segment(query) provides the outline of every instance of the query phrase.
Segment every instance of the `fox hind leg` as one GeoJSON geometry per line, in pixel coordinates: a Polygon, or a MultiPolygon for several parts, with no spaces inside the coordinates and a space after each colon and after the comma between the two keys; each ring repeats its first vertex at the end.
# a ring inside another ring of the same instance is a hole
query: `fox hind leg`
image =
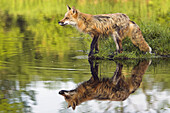
{"type": "Polygon", "coordinates": [[[114,41],[116,46],[116,50],[118,53],[122,53],[123,49],[122,46],[122,41],[120,37],[117,32],[114,32],[112,35],[114,41]]]}
{"type": "Polygon", "coordinates": [[[122,39],[121,41],[118,37],[117,40],[117,42],[119,47],[118,52],[118,53],[122,53],[123,52],[122,43],[122,39]]]}

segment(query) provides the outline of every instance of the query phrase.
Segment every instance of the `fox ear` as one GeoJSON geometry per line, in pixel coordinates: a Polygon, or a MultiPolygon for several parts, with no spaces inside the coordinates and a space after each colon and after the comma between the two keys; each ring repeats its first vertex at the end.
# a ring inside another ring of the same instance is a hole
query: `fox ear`
{"type": "Polygon", "coordinates": [[[73,14],[77,14],[77,9],[76,11],[75,7],[72,7],[72,10],[73,14]]]}
{"type": "Polygon", "coordinates": [[[67,4],[67,11],[71,10],[71,9],[67,4]]]}

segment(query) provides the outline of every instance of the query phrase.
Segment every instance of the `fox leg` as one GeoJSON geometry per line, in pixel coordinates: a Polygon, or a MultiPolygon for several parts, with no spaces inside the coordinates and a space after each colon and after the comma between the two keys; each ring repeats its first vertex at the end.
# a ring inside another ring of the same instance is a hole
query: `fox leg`
{"type": "Polygon", "coordinates": [[[93,51],[95,47],[98,40],[98,36],[94,36],[92,42],[91,43],[89,55],[88,54],[89,57],[93,55],[93,51]]]}
{"type": "Polygon", "coordinates": [[[95,45],[95,53],[98,53],[99,51],[99,49],[98,40],[95,45]]]}
{"type": "Polygon", "coordinates": [[[120,37],[117,32],[116,32],[112,34],[114,41],[116,45],[116,50],[118,53],[122,53],[123,49],[122,46],[122,41],[120,37]]]}
{"type": "Polygon", "coordinates": [[[121,53],[122,53],[123,50],[122,45],[122,40],[118,39],[117,38],[117,42],[119,46],[119,48],[118,52],[121,53]]]}
{"type": "Polygon", "coordinates": [[[131,24],[132,31],[131,31],[129,36],[133,44],[139,48],[141,52],[142,51],[151,53],[152,51],[151,47],[150,47],[143,37],[142,33],[139,27],[135,24],[132,26],[131,24]]]}

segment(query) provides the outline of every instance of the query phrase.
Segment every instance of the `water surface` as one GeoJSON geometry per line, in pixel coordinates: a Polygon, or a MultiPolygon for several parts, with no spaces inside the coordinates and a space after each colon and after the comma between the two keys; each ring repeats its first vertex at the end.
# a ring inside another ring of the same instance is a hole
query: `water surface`
{"type": "MultiPolygon", "coordinates": [[[[25,54],[22,55],[19,53],[10,58],[7,59],[7,61],[1,61],[0,76],[0,101],[0,112],[21,112],[30,113],[28,112],[37,113],[44,113],[51,112],[49,113],[68,112],[78,112],[76,113],[85,112],[154,112],[163,112],[168,113],[170,110],[170,99],[169,95],[170,93],[169,80],[170,76],[169,67],[169,60],[152,59],[152,62],[146,71],[143,73],[142,80],[139,87],[133,92],[135,93],[130,94],[128,98],[123,101],[97,100],[93,100],[87,101],[82,103],[76,107],[75,111],[72,110],[72,108],[67,108],[67,103],[64,98],[64,97],[58,94],[60,90],[71,90],[77,87],[77,85],[81,83],[90,79],[92,75],[90,65],[86,56],[86,55],[77,56],[71,57],[62,61],[58,60],[55,56],[50,54],[51,59],[46,58],[42,63],[42,59],[30,59],[34,61],[30,61],[29,59],[24,59],[25,54]],[[18,62],[15,58],[17,58],[21,55],[22,56],[18,62]]],[[[93,61],[98,63],[98,76],[101,78],[111,78],[114,74],[116,70],[116,63],[119,62],[123,65],[122,71],[122,75],[126,78],[131,77],[134,66],[138,65],[139,60],[130,60],[125,61],[93,61]]],[[[30,54],[28,58],[32,56],[30,54]]]]}

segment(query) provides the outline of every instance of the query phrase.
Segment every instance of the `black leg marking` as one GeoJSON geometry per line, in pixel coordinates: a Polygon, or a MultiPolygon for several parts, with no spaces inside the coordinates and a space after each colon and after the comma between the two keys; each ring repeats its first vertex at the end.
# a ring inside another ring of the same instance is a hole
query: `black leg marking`
{"type": "Polygon", "coordinates": [[[120,48],[116,51],[120,53],[123,51],[122,45],[122,41],[117,38],[119,37],[116,37],[116,40],[119,47],[117,48],[120,48]]]}
{"type": "Polygon", "coordinates": [[[97,41],[95,45],[95,53],[98,53],[99,52],[98,41],[97,41]]]}
{"type": "Polygon", "coordinates": [[[90,51],[88,57],[89,55],[89,57],[93,55],[93,51],[98,40],[98,36],[94,36],[94,37],[91,43],[90,51]]]}
{"type": "Polygon", "coordinates": [[[95,62],[95,66],[93,66],[93,60],[88,60],[91,68],[91,73],[94,80],[99,80],[98,75],[98,66],[99,66],[97,62],[95,62]]]}

